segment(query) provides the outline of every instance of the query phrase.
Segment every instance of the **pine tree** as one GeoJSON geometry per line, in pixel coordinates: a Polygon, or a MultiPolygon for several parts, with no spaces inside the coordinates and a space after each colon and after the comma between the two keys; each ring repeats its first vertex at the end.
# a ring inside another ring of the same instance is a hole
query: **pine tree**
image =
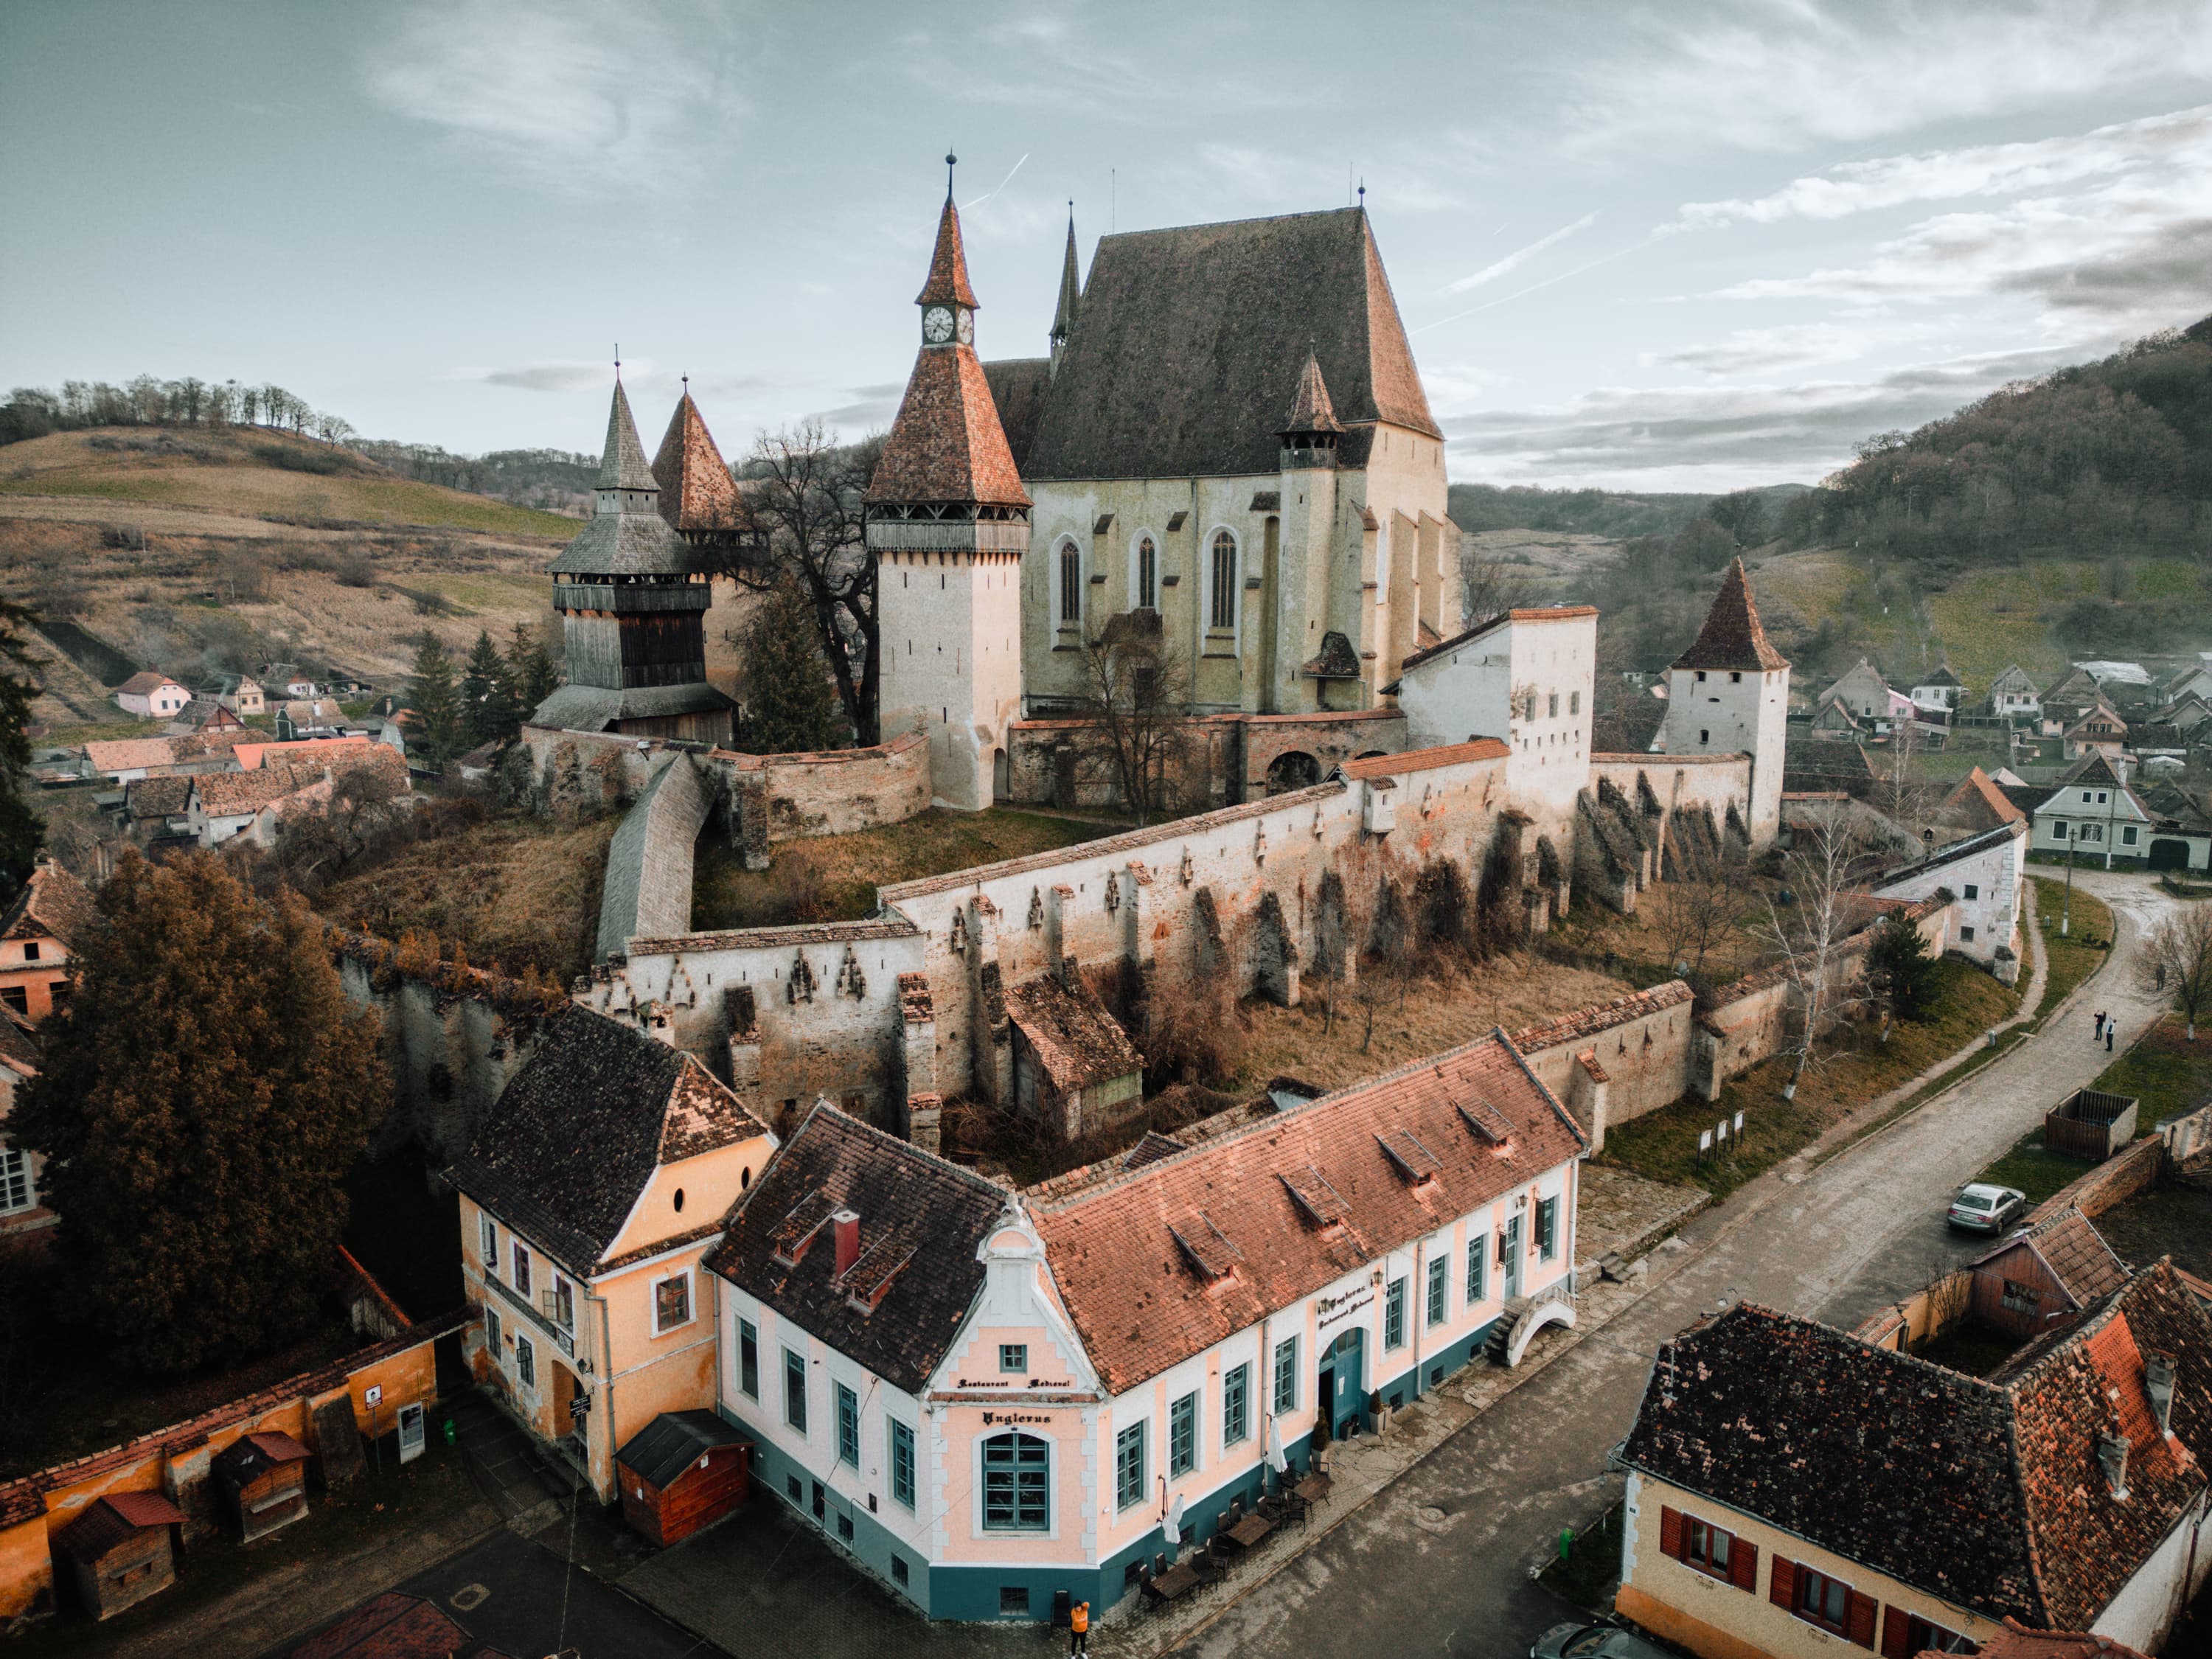
{"type": "Polygon", "coordinates": [[[416,715],[425,758],[433,764],[441,763],[454,751],[460,732],[461,707],[450,656],[434,634],[425,631],[417,649],[409,699],[416,715]]]}
{"type": "Polygon", "coordinates": [[[45,1193],[62,1219],[54,1238],[64,1304],[112,1341],[125,1362],[149,1371],[179,1372],[281,1345],[313,1323],[321,1308],[348,1214],[343,1180],[390,1099],[374,1012],[349,1009],[317,921],[295,894],[258,900],[218,858],[198,854],[155,867],[128,850],[97,901],[108,925],[80,948],[70,1010],[43,1028],[49,1044],[41,1072],[21,1090],[9,1127],[15,1140],[46,1154],[45,1193]]]}
{"type": "Polygon", "coordinates": [[[523,622],[514,623],[511,640],[505,653],[515,708],[516,728],[532,718],[537,709],[560,684],[558,673],[543,643],[523,622]]]}
{"type": "Polygon", "coordinates": [[[481,631],[466,662],[461,683],[462,722],[467,741],[471,747],[513,737],[519,724],[514,716],[514,698],[507,665],[486,631],[481,631]]]}
{"type": "Polygon", "coordinates": [[[849,741],[850,731],[836,699],[818,646],[815,617],[806,596],[795,587],[783,586],[766,597],[744,633],[746,702],[737,745],[746,753],[787,753],[831,749],[849,741]]]}
{"type": "Polygon", "coordinates": [[[29,648],[28,630],[38,620],[37,612],[25,605],[0,598],[0,906],[7,903],[30,874],[43,839],[43,820],[24,797],[25,774],[32,757],[27,730],[32,704],[41,689],[30,672],[42,661],[29,648]]]}
{"type": "Polygon", "coordinates": [[[1903,909],[1891,913],[1879,927],[1869,953],[1869,969],[1884,988],[1892,1016],[1900,1022],[1920,1022],[1935,1012],[1940,994],[1937,964],[1915,921],[1903,909]]]}

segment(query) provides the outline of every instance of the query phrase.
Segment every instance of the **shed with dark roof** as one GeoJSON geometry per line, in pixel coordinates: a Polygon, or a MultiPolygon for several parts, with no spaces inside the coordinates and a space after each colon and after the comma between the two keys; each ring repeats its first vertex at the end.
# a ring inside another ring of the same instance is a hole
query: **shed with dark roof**
{"type": "Polygon", "coordinates": [[[307,1516],[307,1470],[313,1454],[292,1436],[277,1431],[246,1434],[214,1457],[211,1468],[243,1542],[251,1542],[307,1516]]]}
{"type": "Polygon", "coordinates": [[[624,1520],[658,1547],[672,1544],[722,1517],[744,1501],[748,1492],[751,1442],[713,1411],[695,1409],[660,1413],[623,1446],[616,1455],[624,1520]]]}
{"type": "Polygon", "coordinates": [[[54,1553],[67,1563],[82,1607],[99,1620],[112,1617],[173,1583],[185,1516],[166,1497],[149,1491],[103,1495],[54,1536],[54,1553]]]}

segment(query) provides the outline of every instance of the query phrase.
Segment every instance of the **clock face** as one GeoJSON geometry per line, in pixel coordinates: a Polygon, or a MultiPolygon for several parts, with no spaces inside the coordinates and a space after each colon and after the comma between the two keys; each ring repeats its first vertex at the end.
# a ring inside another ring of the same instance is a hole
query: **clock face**
{"type": "Polygon", "coordinates": [[[952,338],[955,325],[953,313],[949,307],[933,305],[924,312],[922,321],[925,341],[930,343],[942,344],[952,338]]]}
{"type": "Polygon", "coordinates": [[[974,331],[972,313],[963,307],[956,312],[956,330],[958,341],[963,344],[972,344],[974,331]]]}

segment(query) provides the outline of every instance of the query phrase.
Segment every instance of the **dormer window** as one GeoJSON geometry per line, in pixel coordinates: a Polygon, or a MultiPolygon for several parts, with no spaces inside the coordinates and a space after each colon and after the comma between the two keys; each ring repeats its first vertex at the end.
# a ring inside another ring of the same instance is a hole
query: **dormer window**
{"type": "Polygon", "coordinates": [[[1376,1140],[1403,1179],[1417,1188],[1433,1179],[1443,1167],[1439,1159],[1411,1131],[1401,1131],[1387,1135],[1377,1134],[1376,1140]]]}
{"type": "Polygon", "coordinates": [[[1202,1211],[1188,1212],[1168,1223],[1170,1231],[1188,1261],[1206,1282],[1212,1285],[1228,1279],[1233,1273],[1242,1254],[1202,1211]]]}

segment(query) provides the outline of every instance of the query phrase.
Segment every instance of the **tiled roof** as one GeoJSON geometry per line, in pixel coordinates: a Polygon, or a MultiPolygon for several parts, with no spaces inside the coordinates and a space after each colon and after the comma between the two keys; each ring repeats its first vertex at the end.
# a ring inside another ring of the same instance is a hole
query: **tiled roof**
{"type": "Polygon", "coordinates": [[[83,748],[88,763],[96,772],[106,773],[172,764],[176,758],[172,739],[161,738],[87,742],[83,748]]]}
{"type": "Polygon", "coordinates": [[[2034,1631],[2008,1615],[2003,1632],[1982,1641],[1978,1650],[1982,1659],[2148,1659],[2138,1650],[2105,1636],[2077,1632],[2034,1631]]]}
{"type": "Polygon", "coordinates": [[[1696,641],[1670,665],[1678,670],[1724,670],[1760,672],[1788,668],[1789,663],[1767,641],[1759,621],[1741,558],[1732,562],[1696,641]]]}
{"type": "Polygon", "coordinates": [[[1310,349],[1300,375],[1283,431],[1288,434],[1336,433],[1341,430],[1316,356],[1310,349]]]}
{"type": "Polygon", "coordinates": [[[2016,814],[2013,819],[1995,828],[1965,837],[1909,864],[1885,871],[1872,878],[1869,885],[1875,889],[1889,888],[1929,872],[1984,854],[1996,848],[2007,846],[2014,839],[2027,833],[2023,820],[2016,814]]]}
{"type": "Polygon", "coordinates": [[[1101,239],[1025,471],[1037,479],[1274,475],[1279,468],[1279,435],[1310,350],[1331,392],[1335,418],[1349,428],[1346,460],[1360,465],[1375,422],[1438,435],[1365,214],[1354,208],[1112,235],[1101,239]]]}
{"type": "Polygon", "coordinates": [[[291,766],[279,763],[268,765],[252,771],[210,774],[189,779],[204,813],[210,817],[235,817],[258,812],[303,786],[291,766]]]}
{"type": "Polygon", "coordinates": [[[970,345],[922,346],[866,493],[869,503],[975,503],[1026,506],[1030,501],[1007,443],[989,384],[970,345]]]}
{"type": "Polygon", "coordinates": [[[1984,818],[1993,825],[2023,822],[2027,816],[1978,765],[1945,801],[1942,810],[1947,816],[1955,813],[1975,818],[1984,818]]]}
{"type": "Polygon", "coordinates": [[[2038,1339],[1985,1378],[1976,1380],[1814,1323],[1744,1304],[1692,1328],[1663,1350],[1622,1455],[1632,1466],[1765,1519],[1816,1544],[1993,1619],[2014,1615],[2032,1626],[2083,1629],[2094,1624],[2205,1492],[2203,1460],[2212,1447],[2212,1316],[2167,1263],[2144,1268],[2073,1322],[2038,1339]],[[2143,1376],[2145,1355],[2169,1358],[2177,1367],[2168,1437],[2160,1435],[2143,1376]],[[2127,1441],[2124,1497],[2114,1495],[2100,1461],[2100,1441],[2109,1435],[2127,1441]]]}
{"type": "Polygon", "coordinates": [[[194,779],[187,775],[162,775],[135,780],[126,784],[125,791],[125,817],[135,820],[161,818],[183,813],[186,808],[194,779]]]}
{"type": "Polygon", "coordinates": [[[1000,425],[1011,454],[1018,470],[1025,465],[1050,384],[1050,361],[1047,358],[994,360],[981,364],[999,415],[1000,425]]]}
{"type": "Polygon", "coordinates": [[[659,510],[670,524],[682,532],[733,529],[738,518],[738,498],[732,475],[687,387],[679,398],[651,470],[660,489],[659,510]]]}
{"type": "Polygon", "coordinates": [[[895,916],[853,921],[702,933],[668,937],[640,937],[629,940],[629,958],[689,951],[696,951],[790,947],[915,937],[919,930],[904,917],[895,916]]]}
{"type": "Polygon", "coordinates": [[[1632,1467],[1763,1519],[1807,1540],[1994,1618],[2009,1611],[2040,1620],[2028,1528],[2015,1497],[2008,1413],[2001,1389],[1907,1355],[1870,1346],[1826,1326],[1742,1303],[1680,1334],[1662,1348],[1621,1455],[1632,1467]]]}
{"type": "Polygon", "coordinates": [[[160,1493],[149,1492],[106,1493],[87,1507],[85,1512],[55,1534],[56,1546],[79,1561],[91,1562],[145,1528],[185,1524],[186,1516],[160,1493]]]}
{"type": "Polygon", "coordinates": [[[1503,741],[1494,738],[1476,738],[1464,743],[1351,760],[1340,763],[1335,770],[1346,778],[1360,780],[1409,774],[1464,763],[1504,759],[1510,756],[1510,747],[1503,741]]]}
{"type": "Polygon", "coordinates": [[[48,860],[36,865],[30,877],[0,917],[0,939],[32,939],[51,936],[74,953],[86,945],[101,921],[92,892],[62,865],[48,860]]]}
{"type": "Polygon", "coordinates": [[[2023,1236],[2077,1304],[2084,1307],[2120,1288],[2127,1280],[2127,1269],[2080,1208],[2070,1206],[2027,1230],[2023,1236]]]}
{"type": "Polygon", "coordinates": [[[657,491],[660,486],[644,455],[624,387],[617,376],[611,402],[609,420],[601,469],[595,481],[598,489],[657,491]]]}
{"type": "Polygon", "coordinates": [[[930,267],[924,286],[915,301],[919,307],[939,304],[964,306],[974,310],[979,304],[969,284],[957,210],[949,191],[942,210],[930,267]]]}
{"type": "Polygon", "coordinates": [[[432,1601],[398,1591],[388,1591],[284,1651],[284,1659],[503,1659],[497,1650],[476,1642],[466,1631],[432,1601]]]}
{"type": "Polygon", "coordinates": [[[9,1008],[0,1007],[0,1063],[5,1063],[18,1073],[27,1075],[38,1071],[42,1059],[42,1050],[33,1030],[24,1018],[9,1008]]]}
{"type": "Polygon", "coordinates": [[[1073,989],[1056,975],[1047,973],[1006,990],[1006,1011],[1029,1044],[1054,1088],[1066,1093],[1142,1071],[1145,1061],[1120,1024],[1078,976],[1073,989]]]}
{"type": "Polygon", "coordinates": [[[1693,992],[1685,981],[1674,980],[1653,988],[1576,1011],[1550,1021],[1525,1027],[1511,1035],[1513,1045],[1526,1055],[1585,1037],[1693,1000],[1693,992]]]}
{"type": "Polygon", "coordinates": [[[271,759],[291,759],[312,754],[319,757],[351,753],[365,755],[373,745],[373,738],[357,735],[342,738],[296,739],[283,742],[256,740],[231,745],[232,758],[245,770],[255,770],[271,759]]]}
{"type": "Polygon", "coordinates": [[[1009,1204],[1006,1190],[825,1105],[817,1105],[732,1211],[724,1242],[707,1257],[711,1270],[909,1395],[921,1392],[958,1330],[984,1281],[977,1249],[1009,1204]],[[849,1285],[837,1273],[835,1247],[827,1227],[811,1237],[803,1233],[841,1206],[858,1214],[860,1255],[849,1285]],[[863,1288],[874,1303],[855,1298],[863,1288]]]}
{"type": "Polygon", "coordinates": [[[1578,1156],[1584,1145],[1571,1120],[1502,1037],[1494,1035],[1277,1114],[1060,1200],[1037,1203],[1032,1211],[1063,1300],[1092,1360],[1115,1392],[1129,1388],[1462,1214],[1524,1187],[1542,1173],[1578,1156]],[[1416,1186],[1382,1141],[1408,1135],[1437,1160],[1436,1173],[1416,1186]],[[1340,1219],[1324,1225],[1296,1191],[1320,1182],[1342,1207],[1340,1219]],[[1484,1107],[1503,1114],[1511,1133],[1502,1145],[1476,1129],[1465,1112],[1484,1107]]]}
{"type": "Polygon", "coordinates": [[[568,1005],[554,1015],[531,1059],[507,1085],[477,1129],[475,1141],[450,1172],[461,1189],[580,1276],[599,1262],[615,1241],[655,1168],[767,1133],[736,1094],[713,1077],[696,1057],[579,1006],[568,1005]]]}
{"type": "Polygon", "coordinates": [[[165,686],[175,685],[176,682],[169,676],[152,671],[138,671],[113,690],[115,694],[146,695],[165,686]]]}
{"type": "Polygon", "coordinates": [[[1597,617],[1598,608],[1589,605],[1569,605],[1565,606],[1515,608],[1481,620],[1453,636],[1438,641],[1401,659],[1401,673],[1462,647],[1509,621],[1540,622],[1569,620],[1583,617],[1597,617]]]}

